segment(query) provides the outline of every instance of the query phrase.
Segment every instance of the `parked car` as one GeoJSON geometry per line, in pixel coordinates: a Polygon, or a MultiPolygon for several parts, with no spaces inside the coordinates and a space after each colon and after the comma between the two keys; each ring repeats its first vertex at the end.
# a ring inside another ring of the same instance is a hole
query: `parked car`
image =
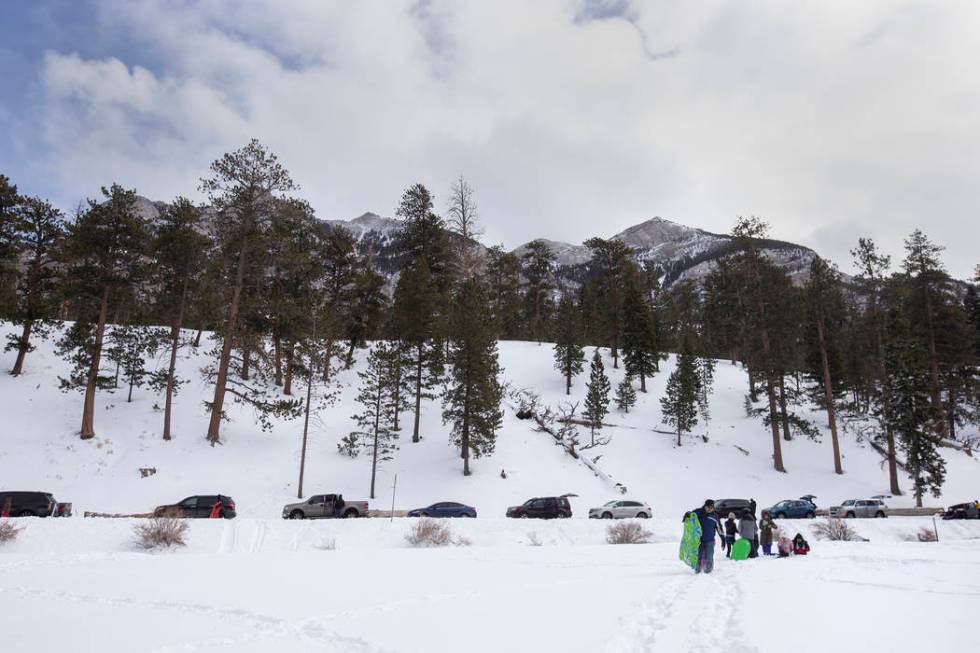
{"type": "Polygon", "coordinates": [[[976,501],[973,501],[964,503],[952,505],[943,512],[942,518],[946,520],[969,519],[976,519],[980,518],[980,502],[976,501]]]}
{"type": "Polygon", "coordinates": [[[571,507],[567,497],[540,497],[530,499],[520,506],[509,507],[506,512],[506,516],[512,518],[540,518],[544,519],[557,518],[568,518],[572,516],[571,507]]]}
{"type": "Polygon", "coordinates": [[[715,501],[715,513],[725,518],[729,513],[733,513],[737,516],[743,512],[754,512],[751,501],[743,499],[724,499],[715,501]]]}
{"type": "Polygon", "coordinates": [[[477,513],[476,508],[459,503],[453,502],[439,502],[424,508],[420,508],[411,510],[407,513],[409,517],[428,517],[441,518],[445,517],[452,518],[458,517],[473,518],[477,517],[477,513]]]}
{"type": "Polygon", "coordinates": [[[615,519],[628,518],[650,518],[652,515],[652,509],[648,504],[629,500],[614,500],[608,502],[602,506],[589,509],[589,518],[615,519]]]}
{"type": "Polygon", "coordinates": [[[806,518],[811,519],[815,517],[816,506],[810,501],[801,499],[799,500],[787,500],[781,501],[767,509],[770,514],[774,519],[797,518],[806,518]]]}
{"type": "Polygon", "coordinates": [[[282,514],[283,518],[294,519],[342,518],[355,518],[368,516],[368,501],[346,501],[341,494],[318,494],[310,497],[307,501],[298,503],[288,504],[283,507],[282,514]]]}
{"type": "Polygon", "coordinates": [[[219,517],[229,519],[236,517],[236,506],[234,501],[231,497],[224,495],[195,495],[186,498],[176,504],[164,505],[155,508],[153,514],[156,517],[199,518],[209,518],[216,503],[220,502],[219,517]]]}
{"type": "Polygon", "coordinates": [[[49,516],[62,517],[72,516],[72,503],[58,503],[52,494],[48,493],[32,491],[0,491],[0,512],[9,511],[9,517],[45,517],[49,516]]]}
{"type": "Polygon", "coordinates": [[[829,513],[831,517],[853,518],[858,517],[883,518],[887,517],[888,513],[888,508],[881,500],[875,499],[870,499],[862,500],[853,499],[842,502],[839,506],[834,506],[829,509],[829,513]]]}

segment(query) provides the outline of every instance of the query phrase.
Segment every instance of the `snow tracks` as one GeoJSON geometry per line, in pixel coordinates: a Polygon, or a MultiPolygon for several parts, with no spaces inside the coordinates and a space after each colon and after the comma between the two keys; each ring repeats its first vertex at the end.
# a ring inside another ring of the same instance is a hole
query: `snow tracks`
{"type": "Polygon", "coordinates": [[[641,604],[636,612],[624,616],[621,623],[622,629],[606,646],[606,653],[666,652],[731,653],[757,653],[759,649],[747,639],[742,623],[743,595],[741,581],[733,569],[720,569],[709,575],[696,575],[686,570],[665,577],[665,581],[648,600],[641,604]]]}

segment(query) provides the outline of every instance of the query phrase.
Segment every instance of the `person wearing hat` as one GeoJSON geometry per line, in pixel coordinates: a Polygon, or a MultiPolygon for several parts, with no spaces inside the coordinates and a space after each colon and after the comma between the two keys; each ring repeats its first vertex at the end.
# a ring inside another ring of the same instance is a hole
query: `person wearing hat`
{"type": "Polygon", "coordinates": [[[693,512],[697,517],[702,530],[699,552],[697,573],[711,573],[713,569],[714,537],[717,535],[724,546],[724,537],[722,528],[717,516],[714,512],[714,501],[709,499],[704,502],[703,507],[685,513],[684,520],[693,512]]]}

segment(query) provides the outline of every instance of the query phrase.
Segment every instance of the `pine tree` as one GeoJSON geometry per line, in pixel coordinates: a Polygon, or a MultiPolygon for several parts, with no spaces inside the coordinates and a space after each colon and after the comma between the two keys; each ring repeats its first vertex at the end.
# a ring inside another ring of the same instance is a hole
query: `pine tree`
{"type": "Polygon", "coordinates": [[[713,391],[713,386],[715,365],[715,361],[710,358],[699,358],[697,371],[698,375],[698,396],[697,400],[699,416],[704,420],[706,425],[710,425],[710,397],[713,391]]]}
{"type": "Polygon", "coordinates": [[[114,184],[108,189],[102,188],[104,199],[101,203],[89,199],[89,206],[70,227],[66,245],[66,258],[69,265],[66,290],[78,310],[77,321],[59,342],[59,351],[76,366],[68,382],[69,386],[84,387],[84,399],[80,435],[83,440],[94,437],[95,394],[100,384],[100,369],[103,345],[111,303],[120,301],[139,280],[144,270],[146,249],[149,238],[148,227],[136,208],[136,193],[114,184]],[[83,378],[79,365],[88,367],[83,378]]]}
{"type": "Polygon", "coordinates": [[[187,198],[179,197],[160,214],[155,230],[153,248],[156,255],[155,280],[158,291],[157,302],[170,324],[169,343],[169,359],[167,368],[153,378],[154,385],[162,388],[165,394],[164,407],[163,440],[171,440],[173,396],[179,389],[182,381],[176,377],[176,364],[178,352],[181,345],[180,338],[189,297],[192,292],[197,289],[199,281],[204,272],[211,243],[209,238],[204,235],[200,212],[187,198]]]}
{"type": "Polygon", "coordinates": [[[570,295],[566,294],[561,297],[556,313],[554,327],[555,341],[554,352],[555,368],[565,377],[566,395],[570,395],[572,378],[583,370],[585,357],[582,345],[582,331],[581,320],[578,308],[570,295]]]}
{"type": "Polygon", "coordinates": [[[838,273],[819,257],[815,257],[811,263],[810,274],[805,290],[809,314],[809,323],[815,327],[817,338],[811,340],[815,347],[818,361],[813,361],[809,366],[810,370],[819,370],[819,374],[812,371],[811,376],[819,378],[822,382],[827,419],[831,432],[834,469],[837,474],[843,473],[837,427],[836,408],[836,397],[834,378],[840,376],[840,367],[839,336],[844,316],[844,301],[838,273]]]}
{"type": "Polygon", "coordinates": [[[389,398],[393,389],[394,381],[391,374],[393,353],[392,345],[385,341],[378,341],[369,353],[364,370],[357,372],[360,379],[359,393],[356,398],[363,410],[352,418],[361,430],[350,435],[354,445],[349,442],[338,445],[342,452],[346,449],[354,449],[365,445],[370,449],[372,456],[370,491],[370,498],[375,499],[376,476],[378,463],[390,460],[397,447],[397,434],[393,428],[393,415],[389,398]]]}
{"type": "Polygon", "coordinates": [[[941,437],[934,423],[942,417],[931,401],[931,383],[928,358],[912,336],[910,325],[904,315],[897,313],[891,317],[891,331],[885,351],[886,386],[876,410],[877,415],[898,437],[900,446],[906,456],[906,468],[912,481],[916,505],[921,508],[923,495],[928,491],[938,498],[945,476],[945,463],[939,451],[941,437]]]}
{"type": "Polygon", "coordinates": [[[637,274],[629,274],[626,278],[626,285],[623,303],[622,334],[622,344],[624,363],[627,374],[639,378],[641,392],[646,392],[646,378],[654,375],[659,367],[659,352],[651,310],[637,274]]]}
{"type": "Polygon", "coordinates": [[[521,307],[521,260],[513,253],[504,251],[501,245],[495,245],[488,250],[486,267],[484,275],[484,282],[487,287],[491,305],[492,318],[496,324],[501,339],[508,340],[518,339],[522,336],[521,307]]]}
{"type": "Polygon", "coordinates": [[[50,332],[49,322],[45,319],[51,316],[56,305],[56,254],[65,236],[66,226],[62,212],[38,198],[29,197],[23,199],[10,216],[9,229],[12,246],[21,253],[25,267],[17,285],[17,299],[13,317],[23,324],[20,336],[9,334],[6,349],[16,351],[17,355],[11,374],[17,376],[23,372],[26,355],[34,349],[31,339],[32,335],[46,340],[50,332]]]}
{"type": "MultiPolygon", "coordinates": [[[[857,247],[851,251],[855,268],[859,271],[854,280],[866,299],[864,320],[865,334],[864,341],[871,354],[872,377],[878,382],[870,384],[874,388],[870,394],[878,393],[877,399],[879,403],[887,402],[886,391],[887,374],[884,357],[885,343],[883,322],[881,313],[882,297],[890,264],[890,257],[880,252],[873,240],[860,237],[857,247]]],[[[890,493],[898,497],[902,494],[898,479],[897,448],[894,434],[885,420],[879,418],[880,432],[879,439],[884,439],[886,447],[886,460],[889,472],[890,493]]]]}
{"type": "Polygon", "coordinates": [[[590,377],[587,385],[583,416],[591,430],[591,446],[596,445],[596,433],[602,429],[602,423],[609,410],[609,402],[610,382],[604,371],[604,365],[598,348],[596,348],[590,365],[590,377]]]}
{"type": "Polygon", "coordinates": [[[626,244],[617,240],[606,240],[599,238],[590,238],[583,243],[590,251],[591,257],[587,265],[587,275],[583,288],[583,296],[590,298],[589,305],[584,306],[591,328],[589,338],[609,346],[614,368],[618,368],[619,348],[621,344],[623,321],[623,290],[626,276],[636,271],[632,252],[626,244]]]}
{"type": "Polygon", "coordinates": [[[385,279],[371,268],[370,256],[361,262],[353,278],[350,290],[344,327],[344,335],[348,343],[345,366],[348,370],[353,365],[353,355],[356,348],[363,345],[379,332],[387,304],[387,298],[384,292],[385,279]]]}
{"type": "Polygon", "coordinates": [[[617,386],[614,399],[618,408],[628,414],[630,409],[637,403],[637,396],[632,383],[632,378],[627,374],[617,386]]]}
{"type": "Polygon", "coordinates": [[[471,455],[477,458],[494,452],[497,431],[501,424],[503,415],[500,406],[502,390],[498,377],[500,372],[495,334],[489,312],[486,294],[479,282],[472,278],[464,281],[458,291],[454,303],[453,336],[450,342],[449,362],[451,366],[448,381],[448,389],[444,396],[443,422],[452,425],[452,442],[460,448],[464,477],[471,474],[469,462],[471,455]]]}
{"type": "Polygon", "coordinates": [[[0,175],[0,314],[5,314],[10,306],[14,301],[13,296],[14,280],[17,276],[17,262],[21,252],[16,233],[15,221],[17,220],[16,209],[21,203],[22,199],[18,194],[16,185],[11,184],[9,178],[4,175],[0,175]]]}
{"type": "Polygon", "coordinates": [[[439,292],[430,275],[427,262],[423,257],[414,265],[403,270],[394,292],[391,322],[392,334],[405,344],[407,361],[404,377],[406,393],[413,405],[413,442],[420,442],[420,415],[422,399],[434,399],[434,389],[441,377],[443,364],[442,348],[435,339],[438,316],[439,292]]]}
{"type": "MultiPolygon", "coordinates": [[[[930,396],[933,408],[938,413],[942,413],[942,406],[939,356],[937,351],[935,322],[937,310],[941,308],[944,298],[943,286],[948,278],[939,256],[944,248],[931,242],[921,230],[917,229],[905,241],[906,258],[903,262],[903,269],[910,282],[915,286],[919,294],[919,309],[923,317],[922,324],[924,328],[923,338],[927,347],[930,379],[930,396]]],[[[941,435],[946,436],[945,421],[933,422],[941,435]]]]}
{"type": "Polygon", "coordinates": [[[468,279],[473,275],[472,247],[481,232],[478,222],[477,206],[473,197],[473,189],[461,175],[451,187],[448,214],[448,226],[458,239],[460,253],[459,258],[462,270],[462,279],[468,279]]]}
{"type": "Polygon", "coordinates": [[[552,306],[551,293],[555,286],[555,254],[544,240],[536,240],[527,244],[526,251],[521,255],[523,276],[525,280],[524,286],[525,314],[530,337],[540,343],[544,339],[547,323],[550,316],[552,306]]]}
{"type": "Polygon", "coordinates": [[[159,334],[150,328],[139,324],[115,325],[109,332],[108,338],[107,357],[110,361],[115,362],[128,386],[127,403],[132,402],[133,388],[142,387],[149,373],[146,367],[146,360],[153,355],[158,347],[160,339],[159,334]]]}
{"type": "Polygon", "coordinates": [[[782,472],[786,471],[783,461],[779,430],[779,413],[777,409],[775,369],[770,333],[772,318],[770,309],[771,297],[767,290],[766,269],[772,266],[762,255],[759,245],[768,233],[768,226],[765,222],[753,217],[747,219],[739,217],[732,233],[741,250],[737,256],[737,266],[742,282],[742,290],[747,295],[746,307],[752,316],[751,329],[760,336],[759,363],[765,375],[769,410],[769,420],[773,443],[773,463],[776,470],[782,472]]]}
{"type": "Polygon", "coordinates": [[[295,189],[294,183],[275,155],[254,139],[244,147],[226,155],[211,164],[212,177],[202,180],[201,186],[215,209],[219,244],[230,259],[234,261],[231,291],[221,335],[222,344],[215,373],[215,389],[213,399],[209,406],[211,412],[207,438],[213,444],[220,442],[220,431],[232,349],[239,336],[239,312],[246,280],[246,272],[253,264],[253,259],[275,211],[277,200],[285,193],[295,189]]]}
{"type": "Polygon", "coordinates": [[[677,444],[681,447],[682,435],[692,429],[697,423],[701,394],[698,358],[688,352],[678,353],[676,366],[668,378],[665,396],[661,398],[661,406],[663,421],[667,424],[675,427],[677,434],[677,444]]]}
{"type": "Polygon", "coordinates": [[[442,293],[449,293],[455,274],[443,220],[433,212],[433,199],[427,188],[421,184],[414,184],[403,193],[396,214],[402,221],[402,225],[396,236],[396,246],[407,264],[413,264],[424,258],[428,266],[434,282],[442,293]]]}

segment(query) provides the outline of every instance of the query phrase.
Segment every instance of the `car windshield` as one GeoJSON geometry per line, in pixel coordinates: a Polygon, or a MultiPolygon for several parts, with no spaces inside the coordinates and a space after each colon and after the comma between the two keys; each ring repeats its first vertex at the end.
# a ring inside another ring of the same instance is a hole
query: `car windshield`
{"type": "Polygon", "coordinates": [[[610,501],[603,505],[606,506],[615,506],[617,502],[617,501],[613,500],[615,501],[610,501]]]}

